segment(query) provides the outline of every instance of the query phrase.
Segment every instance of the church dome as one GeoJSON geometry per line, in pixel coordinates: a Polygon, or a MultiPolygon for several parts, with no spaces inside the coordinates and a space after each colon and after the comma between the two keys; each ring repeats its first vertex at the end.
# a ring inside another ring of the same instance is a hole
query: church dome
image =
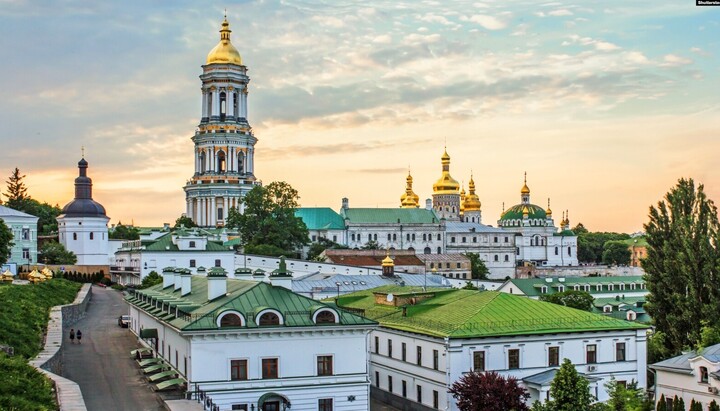
{"type": "Polygon", "coordinates": [[[465,197],[464,204],[464,212],[475,211],[481,211],[481,203],[479,197],[475,192],[476,188],[472,174],[469,183],[469,194],[465,197]]]}
{"type": "Polygon", "coordinates": [[[402,208],[415,208],[419,207],[419,197],[413,190],[412,186],[413,182],[413,179],[409,171],[406,181],[406,189],[405,193],[401,195],[400,199],[402,208]]]}
{"type": "Polygon", "coordinates": [[[242,59],[239,52],[233,45],[230,40],[230,35],[231,31],[229,28],[229,24],[226,18],[225,18],[222,24],[220,41],[209,53],[207,57],[206,64],[231,64],[242,65],[242,59]]]}
{"type": "Polygon", "coordinates": [[[75,180],[75,199],[62,208],[61,216],[68,217],[103,217],[107,218],[105,208],[100,204],[92,199],[92,181],[87,175],[88,162],[83,158],[78,163],[79,175],[75,180]]]}
{"type": "Polygon", "coordinates": [[[446,150],[445,151],[441,158],[442,162],[442,173],[441,178],[437,180],[433,186],[433,190],[434,194],[459,194],[460,184],[449,174],[450,158],[446,150]]]}
{"type": "Polygon", "coordinates": [[[536,219],[544,221],[547,217],[546,211],[542,207],[532,204],[517,204],[507,209],[501,216],[500,221],[503,222],[508,222],[514,220],[522,220],[524,216],[524,212],[527,212],[528,218],[531,220],[536,219]]]}

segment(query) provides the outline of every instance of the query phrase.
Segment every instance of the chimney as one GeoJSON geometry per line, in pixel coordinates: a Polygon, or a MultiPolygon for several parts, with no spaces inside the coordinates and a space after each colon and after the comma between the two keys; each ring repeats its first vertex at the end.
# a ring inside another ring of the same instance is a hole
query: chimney
{"type": "Polygon", "coordinates": [[[428,198],[425,202],[425,206],[426,210],[432,210],[432,199],[428,198]]]}
{"type": "Polygon", "coordinates": [[[177,291],[181,289],[181,273],[182,269],[176,267],[173,271],[173,276],[174,280],[173,281],[174,287],[173,291],[177,291]]]}
{"type": "Polygon", "coordinates": [[[163,284],[163,289],[167,288],[174,285],[174,274],[173,272],[174,268],[172,267],[167,267],[162,270],[163,284]]]}
{"type": "Polygon", "coordinates": [[[209,270],[207,274],[208,294],[208,300],[211,301],[222,296],[226,295],[227,291],[227,272],[221,267],[214,267],[209,270]]]}
{"type": "Polygon", "coordinates": [[[191,293],[191,279],[192,275],[190,271],[191,270],[183,269],[180,275],[181,279],[181,296],[185,296],[191,293]]]}
{"type": "Polygon", "coordinates": [[[349,202],[348,198],[344,197],[343,199],[342,197],[342,209],[348,209],[349,207],[349,202]]]}
{"type": "Polygon", "coordinates": [[[265,279],[265,271],[259,268],[253,273],[252,277],[254,281],[264,281],[265,279]]]}
{"type": "Polygon", "coordinates": [[[292,272],[287,270],[287,268],[284,256],[281,255],[278,269],[274,270],[269,276],[271,285],[285,288],[292,291],[292,272]]]}
{"type": "Polygon", "coordinates": [[[196,269],[197,275],[206,276],[207,274],[207,270],[202,266],[201,266],[196,269]]]}
{"type": "Polygon", "coordinates": [[[253,276],[253,273],[251,269],[247,268],[241,268],[243,267],[235,269],[234,274],[235,278],[238,279],[247,280],[251,280],[253,276]]]}

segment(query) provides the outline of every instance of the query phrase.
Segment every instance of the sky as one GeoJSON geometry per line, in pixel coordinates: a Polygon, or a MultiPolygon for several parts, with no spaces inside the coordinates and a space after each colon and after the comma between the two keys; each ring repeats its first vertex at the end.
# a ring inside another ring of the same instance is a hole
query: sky
{"type": "Polygon", "coordinates": [[[409,169],[413,174],[415,191],[422,199],[429,198],[441,170],[440,158],[446,145],[452,160],[450,174],[466,185],[472,173],[482,205],[483,223],[495,225],[503,209],[519,203],[524,171],[528,174],[532,202],[545,207],[549,198],[557,220],[568,209],[572,226],[580,222],[593,231],[639,232],[652,206],[683,176],[704,184],[710,198],[720,201],[717,155],[720,151],[720,7],[697,7],[692,0],[625,1],[340,1],[98,1],[0,0],[0,174],[4,180],[19,166],[33,198],[63,205],[71,200],[82,146],[94,184],[94,198],[105,206],[112,221],[153,227],[175,220],[185,209],[183,186],[192,175],[194,166],[192,136],[200,119],[200,75],[207,53],[216,45],[225,8],[235,44],[251,76],[248,119],[257,138],[254,173],[263,183],[285,180],[299,191],[301,205],[340,208],[341,197],[348,197],[351,207],[398,207],[409,169]]]}

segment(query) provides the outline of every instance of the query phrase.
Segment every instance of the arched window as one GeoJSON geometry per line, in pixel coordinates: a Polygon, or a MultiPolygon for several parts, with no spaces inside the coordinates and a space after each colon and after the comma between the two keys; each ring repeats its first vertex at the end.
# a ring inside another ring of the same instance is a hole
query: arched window
{"type": "Polygon", "coordinates": [[[504,257],[504,261],[507,262],[509,262],[509,255],[505,255],[504,257]]]}
{"type": "Polygon", "coordinates": [[[425,232],[423,235],[423,241],[427,241],[427,235],[425,232]]]}
{"type": "Polygon", "coordinates": [[[227,97],[225,92],[221,92],[219,97],[220,109],[220,121],[224,121],[226,116],[227,110],[227,100],[226,102],[227,97]]]}
{"type": "Polygon", "coordinates": [[[416,250],[412,247],[410,247],[409,246],[408,251],[414,251],[416,250]]]}
{"type": "Polygon", "coordinates": [[[226,170],[226,156],[224,151],[220,150],[217,154],[217,172],[220,173],[224,173],[226,170]]]}
{"type": "Polygon", "coordinates": [[[315,314],[314,322],[317,324],[331,324],[339,322],[335,313],[328,309],[323,309],[315,314]]]}
{"type": "Polygon", "coordinates": [[[233,106],[232,113],[236,118],[239,117],[239,113],[238,108],[239,107],[238,98],[239,96],[237,92],[234,92],[233,95],[233,106]]]}
{"type": "Polygon", "coordinates": [[[703,383],[708,383],[708,369],[705,367],[701,367],[699,368],[700,374],[700,382],[703,383]]]}
{"type": "Polygon", "coordinates": [[[413,242],[414,240],[415,242],[416,237],[414,233],[413,233],[411,237],[413,242]]]}
{"type": "Polygon", "coordinates": [[[442,252],[441,247],[437,247],[437,254],[441,254],[442,252]]]}
{"type": "Polygon", "coordinates": [[[397,241],[397,235],[395,234],[392,235],[392,240],[395,241],[397,241]]]}
{"type": "Polygon", "coordinates": [[[573,255],[571,253],[571,247],[569,247],[567,248],[568,256],[569,256],[573,255]]]}
{"type": "Polygon", "coordinates": [[[95,233],[91,232],[89,234],[89,239],[92,240],[94,239],[94,234],[95,233]]]}
{"type": "Polygon", "coordinates": [[[243,325],[241,317],[238,315],[233,313],[229,313],[221,317],[220,322],[220,327],[239,327],[243,325]]]}
{"type": "Polygon", "coordinates": [[[559,254],[559,250],[558,247],[555,247],[555,255],[558,255],[559,254]]]}
{"type": "Polygon", "coordinates": [[[437,241],[441,241],[441,234],[437,234],[437,241]]]}
{"type": "Polygon", "coordinates": [[[206,169],[206,155],[204,150],[200,153],[199,157],[200,163],[200,168],[199,172],[201,173],[205,171],[206,169]]]}
{"type": "Polygon", "coordinates": [[[499,261],[499,259],[498,255],[494,255],[494,260],[495,262],[499,261]]]}
{"type": "Polygon", "coordinates": [[[262,314],[259,319],[259,326],[280,325],[280,319],[278,315],[274,312],[267,312],[263,314],[262,314]]]}
{"type": "Polygon", "coordinates": [[[244,166],[244,153],[242,152],[238,152],[237,155],[238,161],[237,159],[238,165],[237,169],[238,173],[243,174],[245,173],[244,166]]]}
{"type": "Polygon", "coordinates": [[[431,250],[430,247],[426,247],[424,250],[424,254],[431,254],[431,250]]]}
{"type": "Polygon", "coordinates": [[[77,240],[77,233],[73,233],[73,240],[77,240]]]}

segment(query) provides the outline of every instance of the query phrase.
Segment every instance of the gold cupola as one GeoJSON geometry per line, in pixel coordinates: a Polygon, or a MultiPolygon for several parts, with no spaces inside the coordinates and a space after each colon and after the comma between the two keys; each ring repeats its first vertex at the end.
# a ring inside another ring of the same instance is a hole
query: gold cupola
{"type": "Polygon", "coordinates": [[[472,174],[469,183],[469,192],[466,196],[464,202],[464,212],[475,211],[481,211],[481,203],[478,196],[475,192],[476,188],[472,174]]]}
{"type": "Polygon", "coordinates": [[[237,49],[232,44],[230,40],[230,35],[231,31],[229,28],[229,24],[225,16],[220,33],[220,41],[210,52],[207,57],[206,64],[231,64],[242,65],[242,59],[237,49]]]}
{"type": "Polygon", "coordinates": [[[464,215],[463,214],[465,210],[465,203],[466,193],[464,189],[464,184],[465,183],[461,184],[460,197],[460,208],[459,206],[460,211],[460,215],[464,215]]]}
{"type": "Polygon", "coordinates": [[[524,184],[522,188],[521,189],[521,194],[530,194],[530,190],[528,186],[527,185],[527,173],[525,172],[524,180],[524,184]]]}
{"type": "Polygon", "coordinates": [[[552,217],[552,211],[550,207],[550,200],[548,197],[548,206],[546,212],[547,217],[550,218],[552,217]]]}
{"type": "Polygon", "coordinates": [[[441,158],[442,164],[442,174],[440,178],[433,186],[433,190],[434,194],[459,194],[460,184],[456,180],[452,178],[449,172],[450,162],[450,157],[445,149],[444,153],[441,158]]]}
{"type": "Polygon", "coordinates": [[[406,180],[406,188],[405,192],[401,197],[401,208],[419,208],[419,196],[414,192],[412,187],[413,183],[413,179],[409,170],[406,180]]]}

